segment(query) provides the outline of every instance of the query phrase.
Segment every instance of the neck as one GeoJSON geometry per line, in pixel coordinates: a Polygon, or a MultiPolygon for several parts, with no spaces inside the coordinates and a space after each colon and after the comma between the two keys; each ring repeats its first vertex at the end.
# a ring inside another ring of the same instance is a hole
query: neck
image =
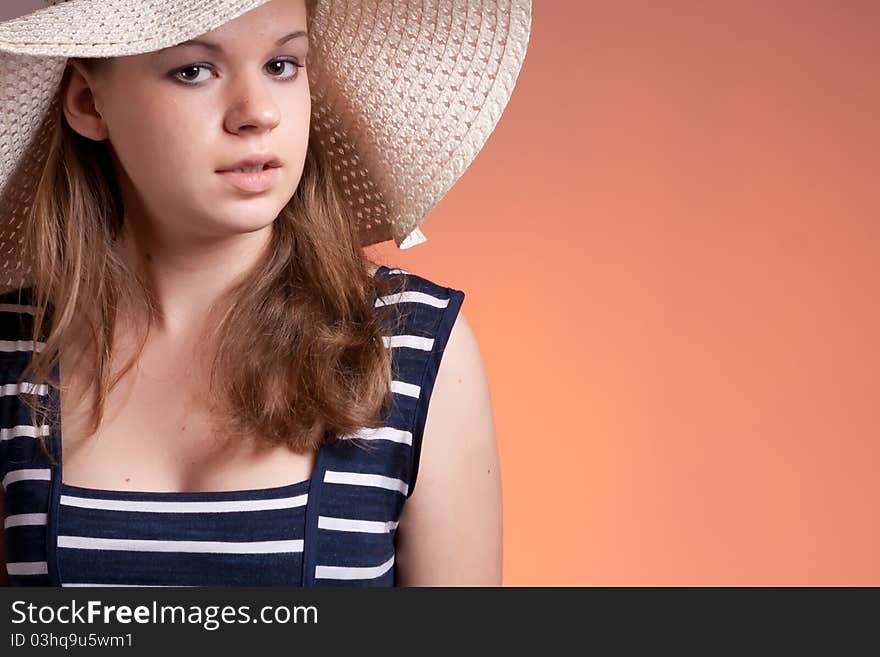
{"type": "Polygon", "coordinates": [[[119,256],[134,269],[140,269],[156,303],[158,312],[154,325],[150,327],[151,333],[170,337],[184,337],[201,325],[210,309],[239,279],[251,269],[268,246],[271,238],[272,224],[257,231],[209,240],[187,241],[177,238],[168,238],[131,229],[127,223],[118,243],[119,256]]]}

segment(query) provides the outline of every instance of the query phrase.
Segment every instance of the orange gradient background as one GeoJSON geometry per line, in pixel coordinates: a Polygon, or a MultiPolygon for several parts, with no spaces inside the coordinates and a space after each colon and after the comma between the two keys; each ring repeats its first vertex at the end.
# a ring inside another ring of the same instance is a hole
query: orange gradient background
{"type": "Polygon", "coordinates": [[[597,2],[535,0],[531,46],[515,94],[496,131],[473,165],[422,225],[429,242],[399,253],[391,242],[370,248],[371,255],[466,292],[463,310],[478,335],[492,394],[504,483],[504,585],[880,585],[878,394],[880,315],[878,308],[880,101],[880,4],[868,1],[699,2],[695,0],[597,2]]]}

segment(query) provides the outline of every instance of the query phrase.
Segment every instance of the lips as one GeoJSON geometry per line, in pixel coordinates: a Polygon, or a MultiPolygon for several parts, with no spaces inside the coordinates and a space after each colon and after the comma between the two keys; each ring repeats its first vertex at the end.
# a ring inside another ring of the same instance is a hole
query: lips
{"type": "Polygon", "coordinates": [[[255,154],[242,159],[234,163],[219,169],[218,172],[226,172],[244,169],[246,173],[250,169],[256,170],[257,166],[261,170],[280,167],[282,164],[279,158],[275,155],[271,153],[255,154]]]}
{"type": "Polygon", "coordinates": [[[236,188],[240,191],[253,194],[266,192],[272,190],[278,181],[280,167],[268,167],[251,173],[246,172],[224,171],[218,172],[232,187],[236,188]]]}
{"type": "Polygon", "coordinates": [[[226,172],[233,173],[257,173],[266,170],[266,168],[274,168],[263,165],[262,166],[246,167],[224,170],[220,173],[226,172]]]}

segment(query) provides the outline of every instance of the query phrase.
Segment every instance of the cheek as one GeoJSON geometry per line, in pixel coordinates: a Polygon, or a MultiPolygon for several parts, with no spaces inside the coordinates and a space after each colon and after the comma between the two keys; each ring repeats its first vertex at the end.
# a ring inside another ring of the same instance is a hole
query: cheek
{"type": "Polygon", "coordinates": [[[309,139],[309,132],[311,117],[311,107],[309,102],[306,102],[297,104],[295,110],[291,112],[291,122],[292,128],[289,135],[291,142],[291,150],[295,151],[296,155],[304,162],[309,139]]]}
{"type": "Polygon", "coordinates": [[[175,102],[158,102],[155,98],[147,102],[133,103],[124,110],[117,125],[112,127],[111,139],[118,154],[132,179],[147,184],[151,181],[178,181],[195,167],[210,165],[204,162],[204,155],[207,143],[207,117],[197,117],[189,115],[175,102]]]}

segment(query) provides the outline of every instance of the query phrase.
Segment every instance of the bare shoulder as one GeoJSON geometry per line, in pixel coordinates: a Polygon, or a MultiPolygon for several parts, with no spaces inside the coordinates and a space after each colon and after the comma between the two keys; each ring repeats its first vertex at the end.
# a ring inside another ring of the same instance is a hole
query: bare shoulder
{"type": "Polygon", "coordinates": [[[431,396],[422,442],[417,480],[414,491],[405,504],[398,527],[396,568],[398,585],[409,586],[501,585],[502,573],[502,510],[500,468],[489,388],[476,334],[461,310],[451,330],[431,396]]]}

